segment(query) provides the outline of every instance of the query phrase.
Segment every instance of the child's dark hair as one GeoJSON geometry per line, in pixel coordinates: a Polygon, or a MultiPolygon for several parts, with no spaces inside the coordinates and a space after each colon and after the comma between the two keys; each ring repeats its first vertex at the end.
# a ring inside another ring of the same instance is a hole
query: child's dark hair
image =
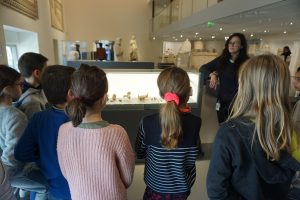
{"type": "Polygon", "coordinates": [[[32,74],[33,71],[37,69],[42,71],[43,68],[48,60],[47,58],[40,54],[31,52],[26,52],[28,53],[25,53],[19,58],[18,63],[18,67],[22,76],[26,78],[29,78],[32,74]]]}
{"type": "Polygon", "coordinates": [[[176,67],[170,67],[163,70],[159,75],[157,81],[158,86],[161,98],[164,98],[166,93],[172,93],[177,95],[179,99],[178,106],[175,101],[170,101],[162,105],[160,109],[160,121],[162,130],[161,137],[161,142],[164,147],[171,149],[176,148],[180,137],[182,133],[181,120],[180,114],[179,107],[186,104],[189,98],[191,90],[190,85],[190,80],[186,71],[180,68],[176,67]]]}
{"type": "Polygon", "coordinates": [[[53,105],[62,104],[66,102],[66,97],[71,84],[71,76],[75,70],[73,67],[64,66],[60,65],[53,65],[46,68],[42,75],[42,82],[41,80],[42,87],[49,103],[53,105]]]}
{"type": "Polygon", "coordinates": [[[298,67],[296,71],[296,72],[300,72],[300,67],[298,67]]]}
{"type": "Polygon", "coordinates": [[[108,89],[108,83],[107,79],[106,74],[103,70],[95,66],[89,66],[85,64],[80,66],[79,70],[73,73],[71,80],[71,91],[74,96],[73,100],[68,103],[66,107],[66,112],[69,116],[71,120],[74,127],[78,126],[82,121],[83,117],[85,116],[87,107],[92,107],[96,101],[103,97],[107,93],[108,89]]]}
{"type": "Polygon", "coordinates": [[[17,80],[18,81],[21,77],[21,74],[14,69],[9,67],[9,66],[4,65],[0,65],[0,97],[2,97],[3,93],[3,89],[8,86],[15,84],[17,80]]]}

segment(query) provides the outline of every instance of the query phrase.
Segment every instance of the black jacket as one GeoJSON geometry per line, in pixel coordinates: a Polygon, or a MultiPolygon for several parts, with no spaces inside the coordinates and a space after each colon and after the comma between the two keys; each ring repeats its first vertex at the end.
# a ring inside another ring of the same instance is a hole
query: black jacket
{"type": "Polygon", "coordinates": [[[244,119],[227,121],[221,125],[214,142],[212,156],[207,177],[207,189],[208,195],[211,200],[221,199],[232,200],[246,199],[253,200],[284,200],[288,192],[292,178],[296,171],[300,169],[300,164],[286,152],[282,150],[279,161],[271,161],[267,160],[266,156],[257,139],[255,139],[252,146],[252,138],[254,129],[254,125],[251,121],[244,119]]]}
{"type": "Polygon", "coordinates": [[[199,71],[204,74],[204,79],[206,79],[211,72],[215,71],[218,73],[218,77],[220,82],[219,88],[218,99],[220,103],[229,106],[235,95],[238,89],[238,74],[237,76],[239,66],[237,66],[229,61],[224,65],[221,62],[221,57],[217,57],[217,58],[208,63],[203,65],[200,69],[199,71]]]}

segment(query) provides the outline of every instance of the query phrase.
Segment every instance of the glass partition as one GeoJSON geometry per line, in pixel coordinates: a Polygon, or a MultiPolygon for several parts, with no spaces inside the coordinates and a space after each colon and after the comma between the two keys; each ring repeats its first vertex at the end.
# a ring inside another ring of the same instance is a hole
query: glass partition
{"type": "Polygon", "coordinates": [[[153,8],[153,19],[152,24],[153,22],[153,28],[152,32],[154,32],[164,27],[180,20],[184,18],[192,15],[197,12],[207,8],[216,4],[222,1],[223,0],[166,0],[162,1],[154,1],[153,8]]]}

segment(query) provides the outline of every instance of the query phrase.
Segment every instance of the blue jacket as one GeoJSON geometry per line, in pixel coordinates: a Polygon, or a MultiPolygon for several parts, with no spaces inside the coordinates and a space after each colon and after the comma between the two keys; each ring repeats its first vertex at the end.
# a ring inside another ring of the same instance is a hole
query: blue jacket
{"type": "Polygon", "coordinates": [[[291,181],[295,172],[300,169],[300,165],[290,154],[282,150],[279,161],[271,161],[267,159],[265,154],[256,137],[252,145],[252,140],[254,129],[254,123],[246,119],[239,119],[226,122],[221,125],[214,142],[212,156],[207,177],[207,189],[208,195],[211,200],[232,200],[246,199],[253,200],[280,200],[285,199],[289,189],[291,181]]]}
{"type": "Polygon", "coordinates": [[[52,195],[57,198],[70,198],[70,193],[68,184],[66,180],[62,174],[59,166],[56,148],[57,144],[58,131],[61,124],[69,121],[69,119],[63,110],[58,109],[53,107],[43,111],[34,114],[29,122],[29,123],[18,143],[15,149],[14,155],[17,160],[25,162],[31,162],[38,161],[40,165],[42,171],[47,180],[49,185],[49,189],[52,195]]]}

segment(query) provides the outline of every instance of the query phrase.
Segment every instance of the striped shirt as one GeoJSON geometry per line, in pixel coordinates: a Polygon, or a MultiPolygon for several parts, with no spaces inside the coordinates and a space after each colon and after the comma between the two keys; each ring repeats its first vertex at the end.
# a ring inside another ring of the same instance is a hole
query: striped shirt
{"type": "Polygon", "coordinates": [[[160,125],[159,114],[150,115],[142,119],[140,125],[135,145],[137,157],[141,159],[145,158],[145,165],[144,180],[147,186],[153,190],[160,193],[178,193],[190,191],[195,181],[196,175],[196,169],[195,164],[199,151],[200,138],[199,133],[201,125],[201,119],[189,113],[182,114],[182,128],[183,132],[182,137],[179,141],[178,147],[170,150],[163,147],[161,143],[161,129],[160,125]]]}

